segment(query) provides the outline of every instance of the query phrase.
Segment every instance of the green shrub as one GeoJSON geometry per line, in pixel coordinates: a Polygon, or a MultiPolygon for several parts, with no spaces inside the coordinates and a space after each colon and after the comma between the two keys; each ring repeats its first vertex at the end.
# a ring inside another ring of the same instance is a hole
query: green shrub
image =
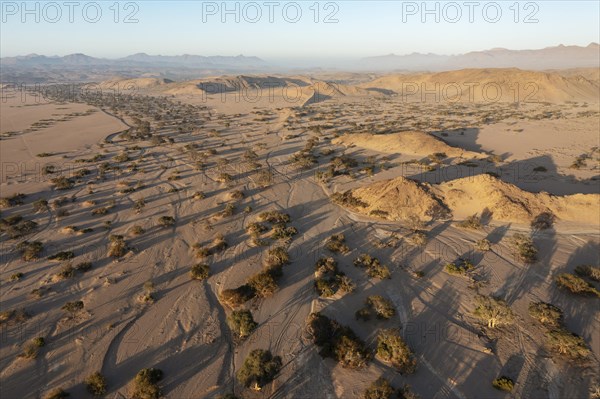
{"type": "Polygon", "coordinates": [[[329,297],[333,296],[337,292],[338,286],[337,281],[332,278],[316,278],[315,281],[315,288],[319,296],[324,297],[329,297]]]}
{"type": "Polygon", "coordinates": [[[531,225],[532,229],[537,230],[544,230],[548,229],[552,227],[556,219],[555,215],[550,212],[543,212],[538,215],[532,220],[531,225]]]}
{"type": "Polygon", "coordinates": [[[395,389],[393,388],[388,380],[382,377],[380,377],[369,386],[365,391],[363,395],[363,399],[391,399],[398,398],[398,395],[395,389]]]}
{"type": "Polygon", "coordinates": [[[600,292],[591,284],[580,277],[573,274],[567,273],[562,273],[555,277],[555,281],[558,286],[569,291],[574,294],[581,295],[594,295],[600,297],[600,292]]]}
{"type": "Polygon", "coordinates": [[[89,393],[95,396],[102,396],[106,394],[107,386],[106,380],[104,376],[99,372],[95,372],[85,378],[84,383],[89,393]]]}
{"type": "Polygon", "coordinates": [[[81,301],[73,301],[71,302],[67,302],[60,308],[63,310],[69,313],[73,316],[84,308],[84,303],[81,301]]]}
{"type": "Polygon", "coordinates": [[[391,363],[393,367],[403,374],[412,374],[416,368],[416,360],[411,350],[401,337],[398,329],[385,329],[380,331],[377,337],[377,345],[376,356],[385,362],[391,363]]]}
{"type": "Polygon", "coordinates": [[[40,254],[43,250],[43,246],[42,242],[38,241],[28,242],[30,241],[23,241],[17,245],[17,249],[21,251],[21,256],[24,261],[30,261],[38,259],[40,254]]]}
{"type": "Polygon", "coordinates": [[[279,372],[282,366],[281,358],[278,356],[273,356],[269,351],[258,349],[254,349],[245,360],[241,368],[237,373],[237,377],[241,384],[247,387],[252,387],[255,389],[259,389],[263,386],[271,382],[279,372]]]}
{"type": "Polygon", "coordinates": [[[517,253],[518,258],[522,261],[527,264],[534,263],[537,258],[537,250],[535,247],[531,238],[521,233],[515,233],[512,238],[511,242],[517,253]]]}
{"type": "Polygon", "coordinates": [[[367,254],[362,254],[354,260],[354,266],[365,268],[369,277],[374,278],[378,278],[382,280],[391,278],[391,274],[387,266],[382,265],[378,259],[367,254]]]}
{"type": "Polygon", "coordinates": [[[63,176],[62,176],[51,179],[51,181],[57,190],[67,190],[73,188],[75,184],[74,180],[63,176]]]}
{"type": "Polygon", "coordinates": [[[279,268],[289,263],[289,255],[287,250],[283,247],[275,247],[267,250],[267,256],[264,260],[264,264],[266,268],[279,268]]]}
{"type": "Polygon", "coordinates": [[[492,383],[493,387],[499,390],[510,392],[514,389],[514,384],[513,380],[508,377],[505,376],[501,376],[501,377],[494,379],[492,383]]]}
{"type": "Polygon", "coordinates": [[[45,346],[45,341],[43,337],[37,337],[27,342],[24,346],[23,351],[19,356],[21,358],[30,359],[34,359],[38,356],[39,348],[45,346]]]}
{"type": "Polygon", "coordinates": [[[62,266],[60,271],[55,276],[62,280],[68,279],[74,277],[75,273],[75,270],[71,264],[67,264],[62,266]]]}
{"type": "Polygon", "coordinates": [[[258,324],[254,322],[252,314],[249,310],[242,310],[236,311],[234,310],[227,318],[227,322],[230,328],[235,335],[239,338],[244,339],[251,334],[258,324]]]}
{"type": "Polygon", "coordinates": [[[110,235],[109,237],[110,243],[108,252],[108,256],[116,258],[119,258],[123,256],[130,250],[125,241],[124,240],[123,236],[119,235],[110,235]]]}
{"type": "Polygon", "coordinates": [[[241,286],[234,289],[227,289],[222,291],[219,296],[220,301],[224,304],[228,306],[232,309],[241,305],[251,299],[255,296],[255,291],[249,284],[245,284],[241,286]]]}
{"type": "Polygon", "coordinates": [[[344,367],[349,368],[361,368],[367,365],[370,356],[365,345],[355,334],[349,327],[343,326],[336,321],[329,318],[319,313],[313,313],[309,316],[308,323],[308,332],[311,336],[314,343],[321,348],[320,355],[324,357],[329,357],[333,358],[344,367]]]}
{"type": "Polygon", "coordinates": [[[580,276],[589,278],[590,279],[597,282],[600,282],[600,267],[596,267],[589,265],[580,265],[575,268],[575,273],[580,276]]]}
{"type": "Polygon", "coordinates": [[[35,212],[37,212],[46,211],[48,208],[48,201],[44,199],[39,199],[35,201],[34,201],[32,205],[35,212]]]}
{"type": "Polygon", "coordinates": [[[574,360],[587,358],[591,353],[582,337],[563,329],[557,329],[547,332],[546,335],[547,343],[551,350],[553,350],[562,355],[574,360]]]}
{"type": "Polygon", "coordinates": [[[259,221],[268,222],[273,224],[278,223],[288,223],[292,220],[288,214],[282,213],[278,211],[269,211],[267,212],[263,212],[258,215],[258,217],[259,221]]]}
{"type": "Polygon", "coordinates": [[[146,368],[139,371],[136,376],[133,383],[133,388],[132,399],[159,399],[161,395],[160,387],[156,384],[162,379],[163,375],[162,370],[151,368],[146,368]]]}
{"type": "Polygon", "coordinates": [[[445,267],[445,271],[450,274],[457,275],[465,275],[473,269],[474,265],[470,261],[465,259],[459,258],[456,262],[448,263],[445,267]]]}
{"type": "Polygon", "coordinates": [[[480,218],[479,218],[476,213],[475,215],[470,216],[466,219],[465,220],[458,223],[458,227],[466,229],[471,229],[478,230],[482,228],[482,226],[480,218]]]}
{"type": "Polygon", "coordinates": [[[326,241],[325,246],[331,252],[344,254],[349,252],[350,248],[345,244],[345,238],[344,234],[341,233],[333,235],[326,241]]]}
{"type": "Polygon", "coordinates": [[[0,219],[0,232],[7,234],[11,239],[19,238],[32,233],[38,225],[36,222],[29,220],[25,220],[22,216],[18,215],[14,215],[4,219],[0,219]]]}
{"type": "Polygon", "coordinates": [[[161,226],[166,227],[170,227],[174,225],[175,224],[175,220],[173,217],[169,216],[161,216],[158,220],[158,222],[161,226]]]}
{"type": "Polygon", "coordinates": [[[272,272],[268,271],[263,271],[256,274],[249,279],[247,283],[252,289],[256,296],[264,298],[270,296],[277,290],[278,286],[272,272]]]}
{"type": "Polygon", "coordinates": [[[562,310],[556,306],[548,303],[542,302],[531,302],[528,309],[531,317],[537,320],[544,325],[552,327],[557,327],[561,325],[563,314],[562,310]]]}
{"type": "Polygon", "coordinates": [[[488,251],[491,249],[491,244],[489,240],[485,239],[480,239],[482,240],[478,240],[475,244],[476,249],[483,252],[488,251]]]}
{"type": "Polygon", "coordinates": [[[191,278],[195,280],[204,280],[208,278],[210,272],[210,268],[208,264],[196,264],[192,266],[190,273],[191,278]]]}
{"type": "Polygon", "coordinates": [[[379,295],[373,295],[366,298],[365,305],[372,309],[378,319],[389,319],[395,315],[396,311],[391,302],[383,297],[379,295]]]}
{"type": "Polygon", "coordinates": [[[483,321],[486,322],[488,327],[493,328],[503,325],[512,324],[514,317],[513,313],[509,306],[502,300],[491,297],[479,295],[476,299],[477,305],[473,313],[477,317],[483,321]]]}
{"type": "Polygon", "coordinates": [[[73,251],[61,251],[57,253],[48,257],[49,260],[53,260],[64,261],[72,259],[75,257],[73,251]]]}

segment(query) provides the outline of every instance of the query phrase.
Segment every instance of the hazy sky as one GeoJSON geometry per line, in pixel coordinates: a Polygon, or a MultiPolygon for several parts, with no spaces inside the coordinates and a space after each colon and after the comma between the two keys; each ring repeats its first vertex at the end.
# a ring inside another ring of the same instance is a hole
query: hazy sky
{"type": "Polygon", "coordinates": [[[483,1],[427,2],[424,7],[434,12],[425,15],[422,2],[380,1],[301,1],[211,2],[189,1],[144,1],[130,2],[100,1],[96,2],[76,1],[67,6],[65,2],[27,2],[25,11],[22,2],[1,1],[0,57],[34,53],[52,55],[79,53],[100,57],[119,57],[139,52],[167,55],[189,54],[210,55],[253,55],[273,61],[289,58],[337,59],[390,54],[404,54],[413,52],[451,54],[501,47],[516,49],[539,48],[561,44],[582,45],[600,41],[599,1],[548,1],[526,2],[502,1],[492,2],[483,1]],[[127,16],[133,13],[129,23],[125,23],[127,16]],[[224,14],[224,8],[232,11],[224,14]]]}

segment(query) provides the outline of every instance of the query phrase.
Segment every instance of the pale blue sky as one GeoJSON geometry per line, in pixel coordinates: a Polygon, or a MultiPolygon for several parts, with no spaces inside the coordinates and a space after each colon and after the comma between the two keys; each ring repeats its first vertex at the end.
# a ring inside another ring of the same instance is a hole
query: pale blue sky
{"type": "MultiPolygon", "coordinates": [[[[74,10],[74,22],[69,22],[69,9],[60,1],[62,17],[55,24],[50,21],[56,17],[55,9],[46,2],[39,2],[39,22],[35,21],[36,14],[23,15],[22,2],[1,1],[2,21],[0,36],[0,57],[30,54],[63,55],[79,52],[98,57],[115,58],[139,52],[167,55],[189,54],[210,55],[254,55],[269,60],[301,58],[314,60],[355,58],[393,53],[404,54],[413,52],[451,54],[501,47],[516,49],[530,49],[558,45],[583,45],[600,41],[599,1],[543,1],[519,3],[519,22],[515,23],[514,1],[497,1],[503,14],[497,23],[484,20],[483,6],[488,5],[487,19],[495,18],[494,6],[487,1],[479,1],[479,6],[474,9],[474,22],[469,22],[469,10],[464,1],[457,1],[463,16],[456,24],[444,19],[444,6],[449,2],[439,1],[440,22],[436,24],[434,15],[427,15],[426,23],[421,21],[422,2],[380,1],[337,1],[325,8],[328,2],[319,2],[319,21],[315,22],[314,1],[298,1],[302,15],[297,23],[286,22],[282,7],[287,4],[288,20],[295,17],[295,6],[282,0],[274,10],[274,23],[269,22],[269,8],[264,1],[256,1],[263,14],[257,24],[245,20],[243,10],[250,19],[255,17],[255,9],[243,1],[238,2],[240,22],[236,23],[234,14],[226,15],[226,22],[221,21],[222,2],[178,1],[137,1],[136,23],[122,23],[127,13],[135,10],[131,6],[125,11],[126,1],[117,2],[120,7],[119,23],[114,22],[114,11],[110,8],[116,1],[97,1],[103,14],[96,23],[86,22],[82,16],[83,5],[90,3],[82,0],[74,10]],[[203,22],[203,9],[210,9],[211,4],[218,8],[216,15],[207,15],[203,22]],[[407,15],[403,22],[403,9],[410,11],[411,3],[419,8],[414,15],[407,15]],[[325,16],[334,11],[338,23],[324,23],[325,16]],[[526,16],[535,11],[536,23],[524,23],[526,16]]],[[[455,18],[457,9],[446,6],[446,18],[455,18]]],[[[95,19],[94,7],[89,5],[87,17],[95,19]]],[[[434,9],[436,2],[427,2],[427,7],[434,9]]],[[[236,2],[228,1],[227,6],[233,9],[236,2]]],[[[34,9],[36,2],[29,2],[27,7],[34,9]]]]}

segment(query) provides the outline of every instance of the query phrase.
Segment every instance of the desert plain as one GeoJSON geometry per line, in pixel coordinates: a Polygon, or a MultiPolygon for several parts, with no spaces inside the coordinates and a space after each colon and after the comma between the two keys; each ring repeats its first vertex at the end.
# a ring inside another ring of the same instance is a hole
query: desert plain
{"type": "Polygon", "coordinates": [[[73,398],[93,397],[87,377],[97,372],[106,380],[103,395],[112,398],[193,398],[365,398],[366,392],[381,376],[405,398],[600,398],[600,83],[597,69],[542,71],[488,68],[417,74],[237,75],[177,81],[154,78],[116,78],[92,84],[40,86],[33,90],[4,86],[0,106],[2,215],[0,281],[0,384],[3,398],[40,398],[61,389],[73,398]],[[267,377],[239,378],[246,359],[258,348],[278,357],[267,377]],[[162,371],[153,390],[142,392],[135,375],[146,367],[162,371]]]}

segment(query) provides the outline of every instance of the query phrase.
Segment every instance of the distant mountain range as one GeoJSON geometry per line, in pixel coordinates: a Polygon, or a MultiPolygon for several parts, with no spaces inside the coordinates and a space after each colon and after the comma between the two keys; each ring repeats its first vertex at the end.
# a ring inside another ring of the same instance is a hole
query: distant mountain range
{"type": "Polygon", "coordinates": [[[471,52],[464,54],[446,56],[442,55],[414,53],[406,55],[391,55],[364,58],[358,63],[357,67],[364,70],[385,71],[394,70],[417,71],[438,71],[471,68],[507,68],[514,67],[522,69],[540,70],[555,69],[600,67],[600,46],[596,43],[592,43],[585,47],[577,46],[566,46],[562,45],[534,50],[512,50],[501,48],[497,48],[489,50],[471,52]]]}
{"type": "Polygon", "coordinates": [[[205,68],[236,67],[253,68],[267,65],[264,61],[257,57],[246,57],[242,55],[233,57],[229,56],[210,56],[188,55],[172,56],[150,55],[143,53],[139,53],[125,57],[116,59],[96,58],[79,53],[62,56],[48,56],[33,54],[22,56],[1,58],[0,63],[4,66],[16,66],[27,67],[50,66],[127,66],[132,67],[155,66],[205,68]]]}
{"type": "MultiPolygon", "coordinates": [[[[271,73],[291,73],[314,72],[318,67],[307,69],[297,68],[291,61],[285,65],[268,62],[260,58],[252,56],[209,56],[191,55],[167,56],[139,53],[116,59],[99,58],[77,53],[64,56],[49,56],[34,54],[22,56],[0,58],[0,81],[7,82],[38,83],[61,82],[97,82],[116,77],[134,78],[138,77],[161,78],[176,80],[186,80],[217,75],[271,73]]],[[[531,70],[542,70],[576,68],[600,68],[600,46],[595,42],[585,47],[562,45],[535,50],[512,50],[499,48],[456,55],[445,55],[413,53],[406,55],[389,55],[365,58],[352,62],[336,64],[332,69],[360,72],[431,72],[455,70],[469,68],[517,68],[531,70]]]]}

